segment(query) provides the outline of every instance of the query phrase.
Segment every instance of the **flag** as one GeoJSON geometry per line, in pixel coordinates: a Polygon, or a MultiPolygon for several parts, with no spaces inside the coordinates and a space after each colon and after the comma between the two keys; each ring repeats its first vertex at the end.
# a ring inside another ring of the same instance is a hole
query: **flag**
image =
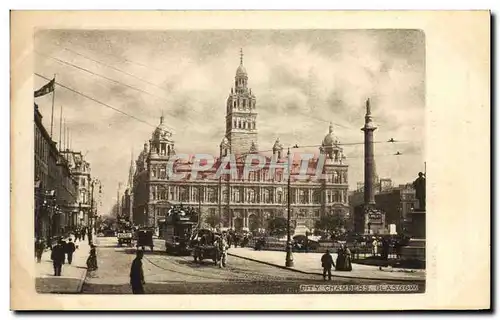
{"type": "Polygon", "coordinates": [[[51,81],[42,87],[38,90],[34,92],[34,97],[37,97],[42,96],[54,91],[54,89],[55,79],[52,79],[51,81]]]}

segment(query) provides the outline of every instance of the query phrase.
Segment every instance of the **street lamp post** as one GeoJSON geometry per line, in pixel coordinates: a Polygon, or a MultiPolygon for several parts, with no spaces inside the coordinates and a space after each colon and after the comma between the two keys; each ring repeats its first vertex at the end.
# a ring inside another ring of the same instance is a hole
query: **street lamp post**
{"type": "Polygon", "coordinates": [[[93,179],[91,182],[91,193],[90,206],[90,210],[88,218],[89,225],[88,230],[88,241],[89,245],[91,245],[93,241],[94,218],[94,188],[95,184],[99,184],[100,186],[100,181],[97,179],[93,179]]]}
{"type": "Polygon", "coordinates": [[[288,155],[289,163],[288,175],[287,190],[287,238],[286,253],[286,257],[285,266],[288,267],[293,267],[294,265],[293,260],[292,249],[290,223],[291,225],[291,187],[290,189],[291,183],[291,171],[292,167],[290,161],[290,150],[288,147],[287,157],[288,155]]]}

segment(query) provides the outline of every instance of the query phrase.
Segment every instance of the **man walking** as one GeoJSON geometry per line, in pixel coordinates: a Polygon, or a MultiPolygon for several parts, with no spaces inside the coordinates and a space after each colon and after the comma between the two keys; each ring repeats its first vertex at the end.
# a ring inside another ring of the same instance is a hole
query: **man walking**
{"type": "Polygon", "coordinates": [[[45,246],[42,240],[38,238],[35,244],[35,252],[37,263],[40,263],[41,261],[42,256],[45,248],[45,246]]]}
{"type": "Polygon", "coordinates": [[[86,230],[85,226],[83,229],[82,227],[81,233],[81,237],[82,241],[85,241],[86,230]]]}
{"type": "Polygon", "coordinates": [[[66,251],[68,263],[71,265],[72,263],[73,253],[75,252],[76,248],[75,244],[73,243],[71,237],[66,245],[66,251]]]}
{"type": "Polygon", "coordinates": [[[144,294],[144,289],[143,285],[145,284],[143,271],[142,264],[143,251],[142,250],[138,250],[136,254],[136,258],[133,261],[131,266],[130,275],[130,282],[132,289],[133,294],[144,294]]]}
{"type": "Polygon", "coordinates": [[[64,263],[65,257],[65,251],[62,242],[62,240],[59,240],[58,244],[56,245],[52,248],[51,259],[53,262],[54,272],[54,276],[61,276],[62,268],[62,264],[64,263]]]}
{"type": "Polygon", "coordinates": [[[222,236],[217,239],[216,243],[217,247],[217,251],[219,268],[226,267],[227,253],[228,246],[224,236],[222,236]]]}
{"type": "Polygon", "coordinates": [[[332,256],[330,255],[330,251],[328,250],[326,250],[325,254],[322,256],[321,261],[323,269],[323,279],[326,280],[326,276],[328,273],[328,280],[331,280],[331,271],[332,267],[335,267],[332,256]]]}

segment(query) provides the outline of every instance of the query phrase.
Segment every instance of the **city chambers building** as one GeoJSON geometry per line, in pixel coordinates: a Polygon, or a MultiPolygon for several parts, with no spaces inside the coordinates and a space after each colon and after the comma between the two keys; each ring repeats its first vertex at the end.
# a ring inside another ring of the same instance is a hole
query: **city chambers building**
{"type": "MultiPolygon", "coordinates": [[[[196,159],[176,160],[173,172],[186,174],[184,179],[173,179],[167,165],[177,152],[172,135],[165,123],[162,115],[159,124],[152,134],[151,138],[144,146],[135,163],[131,195],[133,223],[137,225],[158,226],[158,222],[164,219],[171,205],[181,205],[193,207],[201,212],[202,221],[217,221],[217,227],[253,231],[266,228],[270,219],[280,216],[287,217],[288,174],[285,174],[285,167],[290,169],[290,196],[292,225],[300,225],[312,229],[317,219],[326,214],[349,215],[348,194],[348,165],[344,163],[345,158],[339,140],[334,134],[332,124],[320,145],[318,156],[308,161],[306,174],[299,177],[301,162],[294,157],[292,161],[288,160],[288,151],[279,141],[264,143],[258,141],[258,109],[257,98],[248,86],[248,76],[241,59],[226,104],[226,116],[224,121],[226,130],[221,142],[219,152],[211,169],[198,173],[196,179],[190,179],[191,168],[196,159]],[[247,175],[242,174],[246,156],[255,154],[265,156],[266,162],[261,170],[251,172],[247,175]],[[234,155],[238,177],[227,174],[217,177],[216,172],[224,162],[225,156],[234,155]],[[258,151],[263,144],[266,149],[272,150],[272,154],[264,154],[258,151]],[[275,170],[271,170],[272,164],[279,164],[275,170]]],[[[301,150],[291,148],[292,154],[301,150]]]]}

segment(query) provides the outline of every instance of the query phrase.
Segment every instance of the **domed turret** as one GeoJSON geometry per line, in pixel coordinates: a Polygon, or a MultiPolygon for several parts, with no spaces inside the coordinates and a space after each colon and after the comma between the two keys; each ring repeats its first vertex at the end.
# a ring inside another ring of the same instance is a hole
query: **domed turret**
{"type": "Polygon", "coordinates": [[[333,125],[331,122],[329,128],[329,133],[327,134],[323,140],[322,145],[325,146],[331,146],[339,143],[339,141],[338,137],[335,136],[333,132],[333,125]]]}
{"type": "Polygon", "coordinates": [[[241,63],[237,69],[236,74],[237,77],[246,76],[247,76],[247,74],[246,70],[242,64],[241,63]]]}
{"type": "Polygon", "coordinates": [[[160,118],[160,123],[156,128],[153,134],[153,139],[166,139],[168,140],[172,135],[168,128],[165,124],[163,114],[160,118]]]}

